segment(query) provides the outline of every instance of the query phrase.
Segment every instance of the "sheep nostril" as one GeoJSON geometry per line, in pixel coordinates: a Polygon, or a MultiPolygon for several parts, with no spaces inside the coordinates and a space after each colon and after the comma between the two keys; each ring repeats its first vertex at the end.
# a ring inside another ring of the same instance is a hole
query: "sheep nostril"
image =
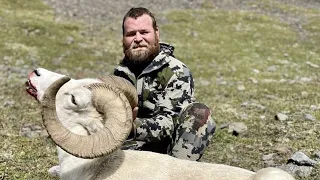
{"type": "Polygon", "coordinates": [[[40,76],[40,74],[38,70],[34,70],[34,73],[38,76],[40,76]]]}

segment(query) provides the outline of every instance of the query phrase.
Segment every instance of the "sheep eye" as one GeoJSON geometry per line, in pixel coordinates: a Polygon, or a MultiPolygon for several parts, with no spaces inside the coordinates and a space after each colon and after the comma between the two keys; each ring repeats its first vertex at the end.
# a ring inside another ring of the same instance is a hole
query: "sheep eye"
{"type": "Polygon", "coordinates": [[[75,96],[73,95],[71,95],[71,100],[73,104],[77,105],[75,98],[75,96]]]}

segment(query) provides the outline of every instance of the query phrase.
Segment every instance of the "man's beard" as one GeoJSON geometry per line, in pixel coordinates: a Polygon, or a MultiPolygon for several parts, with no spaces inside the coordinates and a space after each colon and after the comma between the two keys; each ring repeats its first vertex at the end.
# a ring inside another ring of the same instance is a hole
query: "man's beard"
{"type": "Polygon", "coordinates": [[[141,44],[132,43],[129,47],[128,47],[124,45],[125,49],[124,51],[125,57],[126,60],[136,64],[151,62],[158,54],[160,49],[159,41],[157,37],[156,38],[155,43],[148,46],[148,45],[143,43],[141,44]],[[138,48],[139,47],[144,47],[144,49],[142,50],[137,50],[134,48],[138,48]]]}

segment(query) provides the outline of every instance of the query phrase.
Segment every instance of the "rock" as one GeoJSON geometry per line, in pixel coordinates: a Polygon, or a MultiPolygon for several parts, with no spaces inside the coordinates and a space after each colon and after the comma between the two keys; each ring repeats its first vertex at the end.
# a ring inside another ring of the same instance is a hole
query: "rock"
{"type": "Polygon", "coordinates": [[[237,88],[238,91],[244,91],[246,89],[244,85],[239,85],[237,88]]]}
{"type": "Polygon", "coordinates": [[[320,106],[315,105],[311,105],[310,108],[313,112],[314,111],[320,110],[320,106]]]}
{"type": "Polygon", "coordinates": [[[68,36],[66,40],[66,44],[73,44],[74,42],[74,38],[70,36],[68,36]]]}
{"type": "Polygon", "coordinates": [[[9,107],[9,108],[14,106],[15,105],[15,101],[12,100],[8,100],[3,103],[3,107],[9,107]]]}
{"type": "Polygon", "coordinates": [[[262,160],[264,161],[268,161],[273,160],[273,156],[274,158],[275,153],[270,153],[272,154],[263,155],[262,160]]]}
{"type": "Polygon", "coordinates": [[[274,65],[269,67],[268,66],[267,71],[272,72],[278,71],[277,70],[277,66],[274,65]]]}
{"type": "Polygon", "coordinates": [[[258,84],[258,80],[254,79],[256,78],[250,77],[249,80],[251,82],[254,84],[258,84]]]}
{"type": "Polygon", "coordinates": [[[239,118],[243,120],[246,120],[250,117],[246,114],[244,113],[240,113],[242,114],[239,114],[239,118]]]}
{"type": "Polygon", "coordinates": [[[302,82],[311,82],[312,80],[312,78],[306,77],[301,77],[300,80],[302,82]]]}
{"type": "Polygon", "coordinates": [[[26,137],[30,138],[43,137],[48,137],[47,131],[43,128],[41,126],[29,124],[27,124],[23,126],[20,131],[20,135],[26,137]]]}
{"type": "Polygon", "coordinates": [[[308,92],[304,91],[302,91],[301,94],[302,97],[307,97],[308,96],[308,92]]]}
{"type": "Polygon", "coordinates": [[[228,128],[229,127],[229,123],[224,123],[222,124],[221,124],[219,128],[222,129],[228,128]]]}
{"type": "Polygon", "coordinates": [[[275,119],[281,121],[285,121],[289,119],[288,116],[282,113],[277,113],[275,117],[275,119]]]}
{"type": "Polygon", "coordinates": [[[272,167],[276,166],[276,164],[273,160],[270,160],[262,162],[264,163],[265,167],[272,167]]]}
{"type": "Polygon", "coordinates": [[[268,99],[275,100],[279,99],[280,98],[274,95],[270,95],[268,94],[263,96],[268,99]]]}
{"type": "Polygon", "coordinates": [[[310,114],[304,114],[304,118],[305,120],[314,121],[316,120],[314,116],[310,114]]]}
{"type": "Polygon", "coordinates": [[[257,74],[259,74],[261,72],[257,69],[253,69],[253,72],[257,74]]]}
{"type": "Polygon", "coordinates": [[[290,162],[300,166],[314,166],[318,163],[317,162],[311,159],[306,155],[302,152],[298,151],[299,152],[294,153],[291,157],[288,162],[290,163],[290,162]]]}
{"type": "Polygon", "coordinates": [[[245,107],[249,109],[253,109],[251,108],[256,109],[265,110],[266,108],[266,107],[260,104],[258,104],[254,102],[246,102],[248,101],[244,102],[240,105],[243,107],[245,107]]]}
{"type": "Polygon", "coordinates": [[[290,173],[291,174],[301,177],[308,177],[310,176],[313,169],[313,167],[311,166],[299,166],[295,164],[291,163],[288,164],[280,166],[277,167],[285,171],[290,173]]]}
{"type": "Polygon", "coordinates": [[[189,34],[193,37],[198,37],[198,33],[199,32],[193,31],[189,34]]]}
{"type": "Polygon", "coordinates": [[[267,119],[266,118],[266,116],[264,115],[260,115],[260,119],[263,120],[267,119]]]}
{"type": "Polygon", "coordinates": [[[315,156],[315,160],[319,163],[320,163],[320,151],[316,151],[314,155],[315,156]]]}
{"type": "Polygon", "coordinates": [[[243,122],[235,122],[230,124],[229,123],[228,132],[228,133],[232,133],[233,135],[237,136],[241,134],[242,134],[247,131],[248,128],[247,127],[243,122]]]}
{"type": "Polygon", "coordinates": [[[319,68],[319,65],[311,63],[311,62],[308,61],[305,63],[311,67],[315,68],[319,68]]]}

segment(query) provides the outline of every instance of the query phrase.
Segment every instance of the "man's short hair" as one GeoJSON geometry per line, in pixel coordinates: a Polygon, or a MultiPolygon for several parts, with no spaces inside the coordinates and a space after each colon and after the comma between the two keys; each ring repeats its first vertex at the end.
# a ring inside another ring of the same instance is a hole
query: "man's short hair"
{"type": "Polygon", "coordinates": [[[127,18],[132,18],[137,19],[137,18],[142,16],[142,15],[146,14],[150,16],[152,20],[153,29],[156,30],[157,28],[157,24],[154,16],[147,8],[141,7],[134,7],[130,9],[125,15],[123,19],[122,28],[123,34],[124,36],[125,31],[124,27],[124,23],[127,18]]]}

